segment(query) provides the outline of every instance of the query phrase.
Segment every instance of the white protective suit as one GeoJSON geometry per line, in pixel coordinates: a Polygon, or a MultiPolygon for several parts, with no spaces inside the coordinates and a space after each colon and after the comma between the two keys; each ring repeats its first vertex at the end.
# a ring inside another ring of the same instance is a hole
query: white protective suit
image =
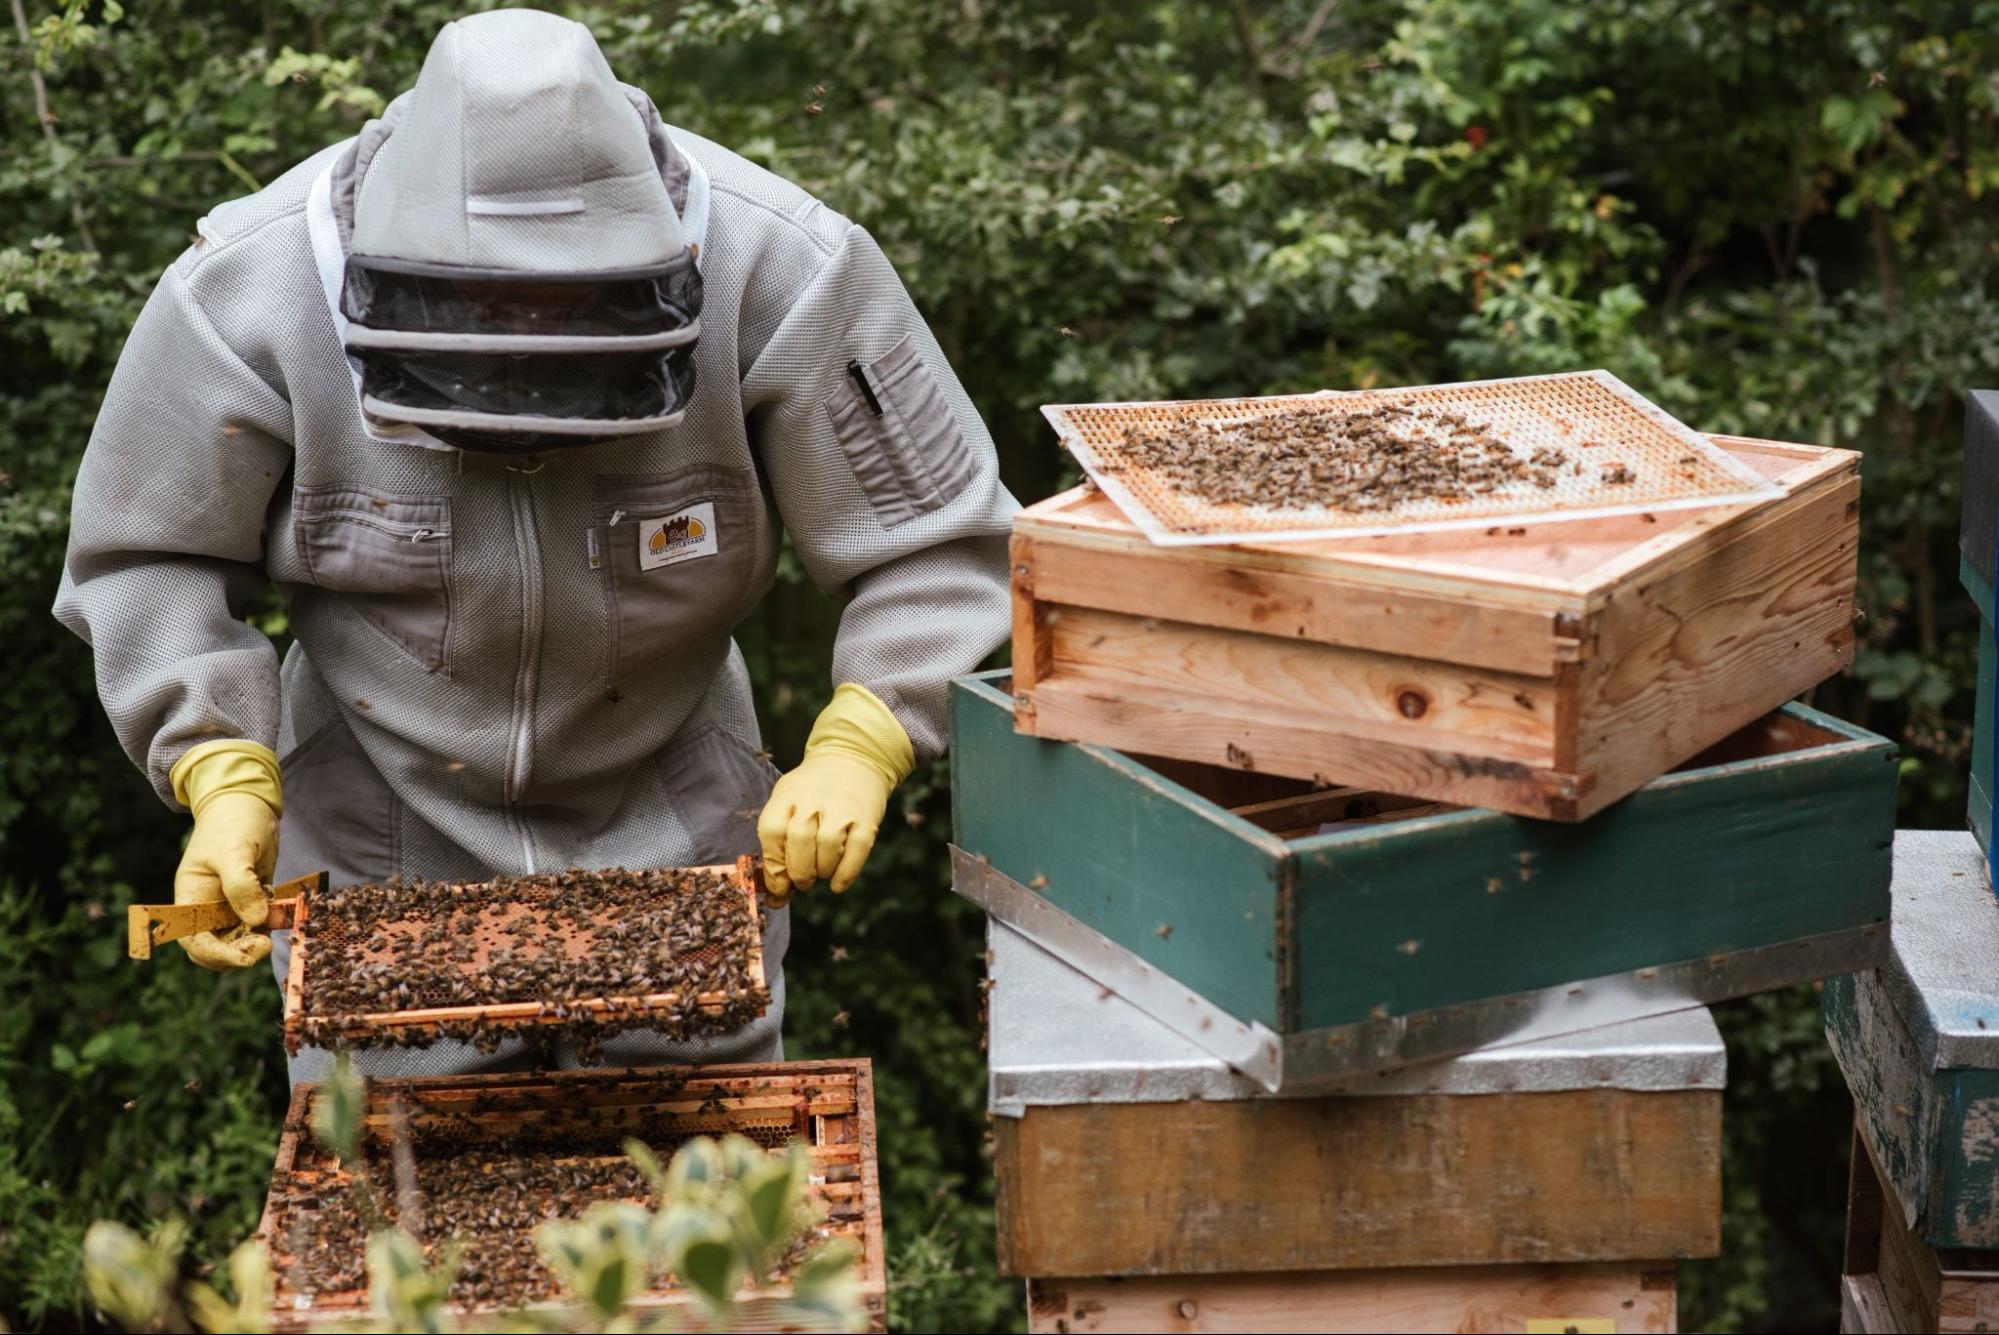
{"type": "MultiPolygon", "coordinates": [[[[353,139],[318,153],[257,194],[216,208],[152,294],[122,353],[79,473],[58,616],[93,646],[99,693],[124,747],[169,803],[173,762],[202,740],[245,737],[277,750],[287,795],[279,878],[330,868],[335,884],[403,877],[470,879],[568,868],[708,864],[758,849],[753,822],[777,772],[762,756],[744,663],[730,633],[772,586],[782,529],[817,586],[847,597],[832,660],[834,680],[861,683],[888,705],[926,761],[946,746],[946,682],[977,665],[1008,633],[1005,537],[1016,504],[999,483],[991,438],[886,258],[863,230],[788,183],[698,136],[664,126],[644,93],[616,83],[586,29],[546,14],[502,10],[447,26],[415,86],[353,139]],[[363,422],[357,367],[342,350],[341,270],[358,228],[389,237],[425,174],[461,206],[455,216],[434,191],[404,221],[463,230],[460,252],[491,268],[615,268],[643,249],[646,210],[666,198],[658,250],[692,249],[704,291],[693,390],[680,425],[521,458],[459,452],[409,427],[363,422]],[[284,660],[242,614],[267,579],[286,593],[295,642],[284,660]],[[599,190],[604,164],[630,164],[635,145],[655,178],[599,190]],[[588,204],[586,208],[464,208],[470,200],[588,204]]],[[[775,1003],[764,1019],[727,1038],[685,1046],[630,1033],[605,1045],[605,1061],[776,1057],[789,912],[777,911],[765,937],[775,1003]]],[[[491,1060],[445,1046],[370,1054],[377,1074],[465,1069],[491,1060]]]]}

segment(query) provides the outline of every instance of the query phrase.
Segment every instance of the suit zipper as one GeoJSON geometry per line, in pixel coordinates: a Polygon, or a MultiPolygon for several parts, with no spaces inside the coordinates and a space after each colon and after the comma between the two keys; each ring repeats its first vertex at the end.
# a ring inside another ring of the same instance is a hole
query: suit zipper
{"type": "Polygon", "coordinates": [[[505,795],[509,817],[520,841],[524,874],[535,875],[539,871],[533,835],[521,806],[529,780],[532,760],[532,735],[542,633],[543,593],[538,534],[529,475],[516,471],[509,475],[509,499],[513,512],[521,595],[521,629],[510,735],[510,748],[505,795]]]}

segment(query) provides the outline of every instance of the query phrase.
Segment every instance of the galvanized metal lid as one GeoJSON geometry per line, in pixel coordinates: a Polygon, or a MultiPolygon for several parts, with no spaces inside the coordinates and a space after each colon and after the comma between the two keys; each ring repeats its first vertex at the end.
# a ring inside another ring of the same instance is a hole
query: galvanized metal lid
{"type": "Polygon", "coordinates": [[[1999,1069],[1999,904],[1989,883],[1985,861],[1972,835],[1964,831],[1899,831],[1894,839],[1890,958],[1879,970],[1882,984],[1931,1067],[1999,1069]]]}
{"type": "MultiPolygon", "coordinates": [[[[998,920],[989,919],[989,1105],[995,1115],[1019,1117],[1031,1106],[1269,1097],[1260,1086],[998,920]]],[[[1726,1056],[1719,1033],[1706,1009],[1697,1008],[1353,1079],[1313,1095],[1475,1094],[1605,1088],[1647,1091],[1723,1088],[1726,1056]]]]}

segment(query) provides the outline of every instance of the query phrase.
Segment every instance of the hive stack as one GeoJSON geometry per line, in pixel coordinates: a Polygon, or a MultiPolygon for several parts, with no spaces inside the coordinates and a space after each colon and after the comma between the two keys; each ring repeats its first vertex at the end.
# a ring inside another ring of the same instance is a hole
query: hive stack
{"type": "Polygon", "coordinates": [[[1990,892],[1984,860],[1968,832],[1901,832],[1895,844],[1893,950],[1881,967],[1828,982],[1823,999],[1827,1034],[1854,1098],[1856,1117],[1842,1301],[1843,1329],[1851,1331],[1979,1331],[1999,1327],[1999,1066],[1999,903],[1990,892]]]}
{"type": "Polygon", "coordinates": [[[1980,616],[1977,682],[1966,833],[1903,832],[1895,844],[1892,953],[1879,967],[1827,985],[1824,1002],[1827,1033],[1853,1096],[1856,1112],[1841,1327],[1850,1331],[1977,1331],[1999,1326],[1999,971],[1999,900],[1994,900],[1989,848],[1993,814],[1994,556],[1999,537],[1999,391],[1968,392],[1959,575],[1980,616]]]}
{"type": "MultiPolygon", "coordinates": [[[[1859,479],[1851,452],[1717,436],[1712,444],[1775,492],[1752,501],[1391,536],[1192,546],[1156,544],[1107,492],[1081,487],[1029,508],[1016,523],[1014,668],[954,685],[957,890],[1092,982],[1066,1021],[1093,1030],[1113,1000],[1240,1075],[1233,1121],[1186,1091],[1152,1106],[1142,1146],[1191,1145],[1204,1162],[1268,1164],[1224,1216],[1256,1244],[1237,1253],[1227,1309],[1310,1328],[1386,1318],[1361,1301],[1413,1283],[1444,1306],[1494,1280],[1462,1268],[1585,1258],[1449,1248],[1454,1213],[1381,1166],[1432,1136],[1437,1118],[1483,1127],[1523,1179],[1507,1188],[1585,1227],[1602,1211],[1570,1199],[1575,1172],[1554,1167],[1564,1118],[1508,1123],[1505,1100],[1466,1095],[1453,1082],[1541,1061],[1538,1049],[1620,1052],[1626,1023],[1873,964],[1885,950],[1896,755],[1888,741],[1788,701],[1851,660],[1859,479]],[[1324,1146],[1268,1135],[1287,1116],[1332,1127],[1380,1124],[1387,1139],[1339,1141],[1355,1168],[1330,1173],[1324,1146]],[[1371,1251],[1328,1244],[1397,1217],[1414,1220],[1409,1235],[1371,1251]],[[1400,1069],[1433,1095],[1363,1098],[1352,1087],[1400,1069]],[[1379,1282],[1329,1271],[1398,1271],[1379,1282]]],[[[1000,1185],[1009,1265],[1034,1280],[1180,1274],[1173,1251],[1081,1262],[1064,1211],[1072,1193],[1115,1195],[1118,1162],[1036,1141],[1031,1111],[1001,1132],[1000,1185]]],[[[1662,1266],[1713,1249],[1710,1231],[1594,1255],[1589,1263],[1662,1266]]],[[[1639,1192],[1638,1158],[1670,1162],[1686,1127],[1634,1130],[1618,1178],[1639,1192]]],[[[1078,1059],[1078,1088],[1118,1088],[1126,1059],[1109,1047],[1078,1059]]],[[[1505,1174],[1470,1158],[1448,1180],[1460,1209],[1505,1174]]],[[[1007,983],[995,986],[995,1044],[1007,983]]]]}

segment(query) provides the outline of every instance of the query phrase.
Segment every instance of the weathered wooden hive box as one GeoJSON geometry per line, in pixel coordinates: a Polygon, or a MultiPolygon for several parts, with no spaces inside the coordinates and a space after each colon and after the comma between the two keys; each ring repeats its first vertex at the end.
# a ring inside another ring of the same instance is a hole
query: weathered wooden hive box
{"type": "Polygon", "coordinates": [[[1827,1035],[1854,1098],[1859,1131],[1881,1172],[1891,1212],[1927,1248],[1999,1251],[1999,905],[1987,886],[1985,864],[1972,837],[1964,832],[1904,832],[1896,835],[1891,952],[1878,969],[1827,981],[1823,1000],[1827,1035]]]}
{"type": "Polygon", "coordinates": [[[1715,1255],[1720,1243],[1722,1039],[1701,1008],[1356,1080],[1323,1097],[1268,1097],[1246,1078],[997,921],[989,925],[989,1045],[1000,1270],[1028,1278],[1030,1330],[1514,1330],[1611,1320],[1617,1329],[1671,1329],[1677,1259],[1715,1255]]]}
{"type": "Polygon", "coordinates": [[[1795,704],[1760,717],[1691,762],[1584,824],[1553,823],[1348,789],[1314,790],[1309,782],[1041,740],[1015,731],[1016,694],[1004,672],[961,678],[953,685],[953,781],[959,891],[1042,942],[1064,941],[1067,958],[1274,1089],[1652,1014],[1871,965],[1885,948],[1897,749],[1885,739],[1795,704]]]}
{"type": "Polygon", "coordinates": [[[1860,476],[1855,452],[1731,437],[1710,439],[1785,489],[1781,500],[1457,532],[1206,547],[1156,547],[1102,494],[1080,487],[1032,506],[1017,518],[1013,537],[1015,724],[1022,733],[1566,821],[1592,815],[1848,665],[1852,657],[1860,476]]]}
{"type": "MultiPolygon", "coordinates": [[[[810,1154],[809,1192],[823,1219],[815,1236],[850,1238],[859,1248],[858,1276],[869,1329],[884,1330],[885,1273],[871,1068],[866,1060],[444,1076],[369,1082],[364,1149],[376,1179],[398,1133],[409,1146],[427,1237],[455,1236],[464,1249],[450,1311],[462,1319],[527,1305],[546,1306],[556,1289],[532,1250],[531,1233],[542,1212],[515,1216],[454,1197],[440,1179],[462,1183],[464,1163],[513,1181],[565,1183],[548,1201],[549,1217],[580,1217],[595,1199],[630,1199],[656,1205],[642,1176],[626,1169],[622,1140],[636,1136],[665,1161],[689,1138],[740,1134],[773,1151],[800,1140],[810,1154]],[[515,1287],[527,1275],[530,1302],[498,1301],[483,1286],[515,1287]]],[[[348,1329],[370,1313],[360,1247],[364,1235],[342,1203],[354,1170],[315,1140],[310,1129],[320,1085],[302,1082],[293,1089],[258,1236],[271,1248],[276,1281],[273,1311],[279,1330],[348,1329]]],[[[741,1293],[738,1330],[790,1329],[781,1306],[791,1292],[780,1274],[741,1293]]],[[[670,1281],[633,1299],[630,1309],[656,1320],[664,1308],[683,1324],[699,1316],[691,1297],[670,1281]]]]}

